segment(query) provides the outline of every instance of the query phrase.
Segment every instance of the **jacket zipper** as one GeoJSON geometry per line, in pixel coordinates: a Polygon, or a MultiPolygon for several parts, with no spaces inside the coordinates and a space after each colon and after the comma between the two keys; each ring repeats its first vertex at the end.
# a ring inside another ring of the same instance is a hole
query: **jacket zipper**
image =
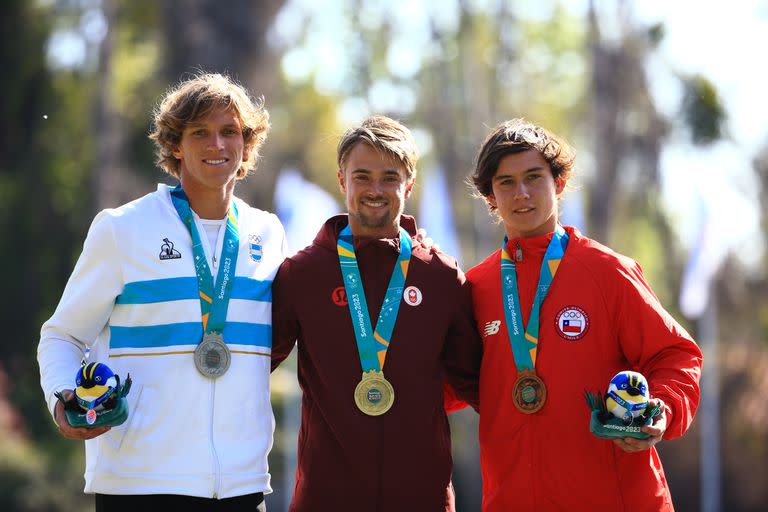
{"type": "Polygon", "coordinates": [[[214,476],[213,496],[214,500],[218,498],[220,483],[220,466],[214,442],[214,420],[215,398],[215,380],[211,379],[211,406],[210,425],[209,438],[211,451],[212,455],[214,476]]]}
{"type": "Polygon", "coordinates": [[[523,259],[523,255],[520,243],[517,240],[516,245],[516,250],[515,254],[516,254],[515,258],[517,262],[521,262],[523,259]]]}

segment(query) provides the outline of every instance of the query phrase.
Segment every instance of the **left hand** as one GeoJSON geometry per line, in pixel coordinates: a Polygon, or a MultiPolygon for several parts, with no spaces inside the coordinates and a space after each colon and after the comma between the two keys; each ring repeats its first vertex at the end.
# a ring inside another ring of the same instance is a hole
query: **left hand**
{"type": "MultiPolygon", "coordinates": [[[[92,439],[103,434],[112,428],[108,426],[94,427],[73,427],[66,418],[64,403],[58,399],[55,406],[54,419],[59,427],[61,435],[68,439],[81,440],[85,440],[92,439]]],[[[75,399],[73,390],[63,390],[61,393],[64,399],[68,402],[75,399]]]]}
{"type": "Polygon", "coordinates": [[[641,430],[651,436],[644,440],[629,437],[620,439],[615,439],[613,442],[624,451],[628,453],[635,453],[647,450],[656,445],[662,439],[667,427],[666,407],[660,399],[654,398],[650,400],[650,407],[662,403],[660,415],[656,416],[652,425],[642,427],[641,430]]]}
{"type": "Polygon", "coordinates": [[[423,228],[418,228],[415,238],[421,245],[425,249],[429,250],[432,252],[439,252],[439,245],[435,244],[432,238],[428,236],[426,230],[423,228]]]}

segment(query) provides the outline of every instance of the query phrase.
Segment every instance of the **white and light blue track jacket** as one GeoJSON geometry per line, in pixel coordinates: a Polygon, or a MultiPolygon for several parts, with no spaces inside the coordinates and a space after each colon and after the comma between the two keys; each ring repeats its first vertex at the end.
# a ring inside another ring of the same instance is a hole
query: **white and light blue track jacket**
{"type": "MultiPolygon", "coordinates": [[[[195,367],[192,353],[204,334],[190,234],[173,207],[167,186],[159,185],[157,191],[120,207],[101,211],[92,223],[81,254],[54,315],[43,325],[38,351],[42,387],[51,412],[57,402],[53,392],[76,387],[74,380],[86,347],[90,348],[90,360],[104,362],[124,380],[129,373],[134,383],[128,396],[130,413],[125,423],[86,443],[85,491],[109,494],[172,494],[224,498],[250,493],[271,491],[267,460],[274,428],[269,386],[271,343],[271,283],[288,250],[283,228],[276,216],[248,206],[238,198],[240,244],[234,282],[223,336],[233,355],[228,373],[215,380],[202,376],[195,367]]],[[[204,243],[209,265],[216,276],[211,252],[220,255],[223,236],[219,236],[218,246],[213,252],[204,243]]]]}

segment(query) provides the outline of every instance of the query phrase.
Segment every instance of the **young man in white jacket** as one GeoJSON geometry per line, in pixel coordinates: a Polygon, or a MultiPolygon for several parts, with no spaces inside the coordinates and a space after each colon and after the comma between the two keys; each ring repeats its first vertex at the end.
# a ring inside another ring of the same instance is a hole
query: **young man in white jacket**
{"type": "Polygon", "coordinates": [[[51,413],[65,438],[86,440],[85,492],[96,494],[96,511],[168,507],[190,510],[264,510],[263,493],[271,491],[267,462],[274,426],[269,397],[271,338],[271,282],[286,253],[284,230],[276,216],[249,206],[233,195],[235,183],[253,170],[270,124],[262,101],[254,101],[243,87],[218,74],[199,74],[169,91],[155,113],[151,139],[156,143],[159,167],[181,181],[178,187],[159,185],[157,191],[115,209],[102,210],[93,221],[82,252],[53,316],[43,325],[38,351],[42,387],[51,413]],[[133,385],[128,397],[129,417],[117,427],[75,428],[69,424],[63,405],[53,393],[72,399],[76,372],[88,348],[90,360],[105,363],[124,380],[130,372],[133,385]]]}

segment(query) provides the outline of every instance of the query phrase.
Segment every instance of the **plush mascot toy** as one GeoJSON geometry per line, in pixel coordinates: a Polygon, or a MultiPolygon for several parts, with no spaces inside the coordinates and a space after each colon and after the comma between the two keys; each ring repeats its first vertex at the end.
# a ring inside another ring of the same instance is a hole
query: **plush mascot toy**
{"type": "Polygon", "coordinates": [[[644,440],[650,436],[642,431],[641,426],[652,425],[654,417],[660,414],[662,405],[658,405],[653,407],[649,406],[649,391],[647,381],[643,375],[637,372],[627,370],[620,372],[613,377],[610,382],[604,398],[601,392],[591,393],[585,391],[585,397],[587,404],[591,410],[590,431],[599,438],[617,438],[632,437],[644,440]]]}
{"type": "Polygon", "coordinates": [[[610,382],[606,395],[606,409],[612,414],[623,421],[625,425],[630,425],[635,419],[644,413],[648,405],[649,398],[647,381],[643,375],[637,372],[631,371],[621,371],[610,382]]]}
{"type": "Polygon", "coordinates": [[[131,384],[130,373],[126,378],[125,383],[121,385],[120,379],[105,363],[91,362],[83,365],[77,372],[75,379],[76,384],[75,397],[66,402],[60,393],[56,393],[57,398],[63,402],[69,423],[76,427],[116,426],[122,424],[128,416],[127,394],[130,390],[131,384]]]}

